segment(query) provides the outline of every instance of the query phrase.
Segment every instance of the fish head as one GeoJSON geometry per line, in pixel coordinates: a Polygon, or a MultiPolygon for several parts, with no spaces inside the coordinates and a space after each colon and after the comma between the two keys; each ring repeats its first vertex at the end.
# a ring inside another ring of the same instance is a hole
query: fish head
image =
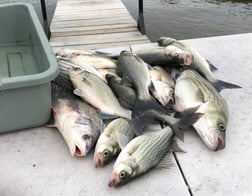
{"type": "Polygon", "coordinates": [[[165,48],[165,54],[167,58],[171,59],[171,61],[180,65],[184,65],[188,66],[193,62],[194,56],[189,52],[184,51],[177,47],[172,45],[170,45],[165,48]]]}
{"type": "Polygon", "coordinates": [[[155,91],[152,92],[152,95],[158,100],[161,105],[165,107],[170,104],[174,104],[174,89],[170,87],[170,85],[164,82],[160,81],[152,81],[155,88],[155,91]]]}
{"type": "Polygon", "coordinates": [[[75,76],[79,75],[84,71],[79,67],[73,67],[73,66],[69,68],[68,69],[69,76],[75,76]]]}
{"type": "Polygon", "coordinates": [[[115,146],[107,143],[108,144],[103,144],[99,145],[99,143],[97,143],[94,155],[94,162],[96,167],[102,167],[107,164],[118,154],[120,150],[119,151],[119,146],[115,146]]]}
{"type": "Polygon", "coordinates": [[[227,120],[223,114],[215,112],[209,112],[211,113],[206,113],[193,125],[196,130],[208,148],[213,151],[217,151],[225,148],[225,136],[226,132],[227,120]]]}
{"type": "Polygon", "coordinates": [[[110,178],[108,186],[111,187],[116,187],[126,183],[135,176],[136,172],[134,170],[129,164],[125,163],[118,163],[120,164],[116,164],[114,168],[110,177],[110,178]]]}
{"type": "Polygon", "coordinates": [[[73,66],[69,68],[68,69],[68,73],[70,78],[73,83],[74,83],[75,80],[79,80],[83,81],[85,78],[85,80],[89,78],[88,77],[90,74],[91,73],[87,71],[82,69],[79,67],[78,66],[74,67],[73,66]]]}
{"type": "Polygon", "coordinates": [[[157,41],[160,47],[161,46],[167,46],[172,44],[176,42],[177,40],[173,38],[167,37],[160,37],[157,41]]]}
{"type": "Polygon", "coordinates": [[[67,141],[70,151],[72,156],[86,156],[89,151],[90,153],[90,151],[94,145],[98,137],[98,131],[93,130],[87,125],[85,125],[76,123],[68,126],[68,135],[69,139],[67,141]]]}

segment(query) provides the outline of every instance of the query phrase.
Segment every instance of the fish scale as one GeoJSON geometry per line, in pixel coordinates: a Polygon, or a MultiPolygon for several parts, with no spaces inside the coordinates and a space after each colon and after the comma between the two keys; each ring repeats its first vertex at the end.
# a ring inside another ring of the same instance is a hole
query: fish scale
{"type": "MultiPolygon", "coordinates": [[[[113,102],[114,106],[115,108],[116,106],[116,110],[121,110],[121,106],[119,102],[118,101],[118,100],[114,95],[112,91],[108,85],[107,87],[107,84],[103,82],[96,77],[92,77],[93,81],[94,80],[96,81],[94,82],[91,80],[89,81],[92,85],[95,90],[96,88],[98,92],[99,90],[99,94],[101,94],[105,103],[113,102]]],[[[84,79],[89,79],[90,73],[87,78],[84,79]]]]}
{"type": "Polygon", "coordinates": [[[121,150],[121,146],[123,145],[124,146],[134,137],[134,133],[127,120],[123,118],[117,118],[109,123],[101,134],[97,142],[95,149],[94,158],[95,166],[97,167],[101,167],[110,162],[114,157],[118,155],[118,154],[121,150]],[[107,155],[104,155],[104,152],[107,152],[107,155]]]}
{"type": "Polygon", "coordinates": [[[150,165],[156,165],[159,161],[162,156],[169,150],[168,147],[171,142],[173,138],[173,133],[170,127],[167,127],[162,130],[158,132],[146,134],[145,138],[142,142],[150,145],[140,145],[139,147],[133,156],[135,156],[136,160],[137,164],[138,162],[140,172],[144,172],[148,169],[150,165]]]}
{"type": "Polygon", "coordinates": [[[62,135],[69,148],[71,155],[80,156],[86,156],[88,152],[92,149],[100,133],[101,125],[102,121],[98,116],[96,109],[91,106],[74,95],[72,93],[69,89],[66,89],[60,84],[55,81],[52,81],[52,113],[53,115],[51,120],[47,126],[52,127],[56,127],[62,135]]]}
{"type": "Polygon", "coordinates": [[[173,132],[169,126],[168,126],[159,131],[149,132],[143,135],[137,137],[130,141],[126,146],[121,152],[118,157],[114,165],[112,173],[109,182],[109,186],[118,186],[125,183],[139,175],[143,174],[158,164],[165,155],[170,149],[174,136],[173,132]]]}
{"type": "MultiPolygon", "coordinates": [[[[187,78],[194,78],[190,80],[195,83],[198,88],[200,89],[203,94],[204,103],[205,102],[210,102],[216,106],[214,109],[220,111],[226,111],[225,108],[226,107],[226,103],[225,101],[217,91],[213,88],[209,82],[208,82],[196,72],[192,70],[186,70],[187,78]],[[203,82],[203,86],[202,84],[203,82]]],[[[227,116],[226,112],[225,113],[226,119],[227,117],[227,116]]]]}
{"type": "Polygon", "coordinates": [[[69,69],[69,75],[74,86],[76,88],[74,92],[77,95],[81,97],[90,104],[92,105],[108,116],[110,115],[115,116],[120,116],[129,119],[131,118],[131,111],[126,109],[121,106],[118,100],[109,86],[101,79],[97,76],[93,74],[86,71],[84,71],[80,72],[79,70],[69,69]]]}
{"type": "Polygon", "coordinates": [[[184,70],[178,78],[176,82],[175,89],[175,104],[174,108],[178,111],[185,111],[193,107],[198,107],[197,112],[204,114],[192,125],[208,148],[211,150],[216,151],[225,148],[225,140],[226,130],[228,119],[228,109],[226,101],[222,97],[214,88],[210,83],[199,74],[193,70],[184,70]]]}
{"type": "Polygon", "coordinates": [[[213,85],[215,89],[219,92],[223,89],[228,88],[230,89],[235,88],[242,88],[238,85],[234,84],[220,80],[214,77],[213,72],[212,74],[211,68],[216,70],[216,67],[211,64],[204,59],[197,50],[196,50],[187,44],[185,43],[172,38],[166,37],[162,37],[160,38],[159,38],[158,42],[160,46],[168,46],[170,45],[178,47],[183,50],[190,52],[194,57],[194,58],[191,64],[191,68],[197,71],[213,85]]]}
{"type": "Polygon", "coordinates": [[[148,89],[151,83],[150,77],[147,66],[146,65],[139,57],[132,53],[128,52],[123,52],[125,53],[121,54],[118,60],[118,68],[122,70],[125,77],[131,81],[134,85],[136,89],[139,98],[143,99],[147,99],[150,98],[149,89],[148,89]]]}

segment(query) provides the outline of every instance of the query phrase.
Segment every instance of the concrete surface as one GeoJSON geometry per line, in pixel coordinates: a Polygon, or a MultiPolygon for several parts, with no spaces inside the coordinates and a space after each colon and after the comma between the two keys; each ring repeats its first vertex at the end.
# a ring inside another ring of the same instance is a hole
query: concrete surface
{"type": "MultiPolygon", "coordinates": [[[[107,184],[114,163],[112,163],[104,168],[95,168],[93,162],[93,151],[86,157],[81,158],[71,157],[68,148],[60,134],[56,129],[44,127],[38,127],[29,129],[7,133],[0,134],[0,195],[3,196],[37,195],[41,196],[58,195],[136,195],[157,195],[190,196],[190,194],[177,164],[174,159],[174,166],[170,169],[161,169],[155,168],[146,174],[119,188],[109,188],[107,184]]],[[[185,142],[179,145],[188,153],[176,153],[179,164],[191,190],[192,195],[198,196],[229,195],[249,196],[252,192],[252,186],[249,185],[252,180],[252,122],[251,124],[252,98],[252,33],[244,34],[187,40],[186,41],[194,47],[206,58],[218,67],[219,71],[214,72],[218,78],[243,86],[243,89],[223,90],[221,94],[227,100],[230,114],[226,140],[227,144],[226,149],[216,152],[212,152],[208,150],[197,135],[192,130],[185,133],[185,142]]]]}

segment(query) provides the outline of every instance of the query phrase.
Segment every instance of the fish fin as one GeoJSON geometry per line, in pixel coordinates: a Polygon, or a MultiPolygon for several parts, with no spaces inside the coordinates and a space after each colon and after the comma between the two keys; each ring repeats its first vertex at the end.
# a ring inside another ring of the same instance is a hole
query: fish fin
{"type": "Polygon", "coordinates": [[[99,112],[99,118],[103,120],[112,119],[114,119],[118,117],[119,116],[114,115],[106,114],[108,113],[99,112]]]}
{"type": "Polygon", "coordinates": [[[213,72],[219,69],[208,60],[206,58],[206,60],[209,65],[211,71],[213,72]]]}
{"type": "Polygon", "coordinates": [[[173,117],[177,118],[181,118],[186,115],[194,113],[198,110],[201,105],[201,104],[195,107],[189,108],[185,110],[182,112],[175,112],[173,115],[173,117]]]}
{"type": "Polygon", "coordinates": [[[151,98],[147,100],[144,100],[136,99],[132,113],[132,118],[131,122],[130,122],[136,135],[141,135],[143,132],[143,130],[144,126],[140,125],[144,123],[140,123],[146,121],[147,121],[149,124],[151,119],[145,119],[144,116],[145,112],[149,110],[156,110],[160,112],[162,114],[170,115],[170,112],[164,108],[155,100],[151,98]]]}
{"type": "Polygon", "coordinates": [[[145,116],[145,113],[143,113],[134,118],[130,120],[129,119],[129,123],[132,128],[135,135],[138,136],[144,133],[145,132],[152,131],[152,129],[150,130],[145,128],[147,127],[151,124],[155,124],[160,122],[154,119],[148,118],[145,116]]]}
{"type": "Polygon", "coordinates": [[[55,120],[54,119],[54,115],[56,115],[56,113],[55,109],[52,108],[51,111],[51,115],[49,120],[46,125],[48,127],[56,127],[55,120]]]}
{"type": "Polygon", "coordinates": [[[153,68],[150,64],[146,63],[145,63],[148,69],[149,70],[153,70],[153,68]]]}
{"type": "Polygon", "coordinates": [[[157,41],[159,46],[161,46],[165,47],[174,43],[177,41],[176,39],[168,37],[160,37],[157,41]]]}
{"type": "Polygon", "coordinates": [[[181,152],[186,153],[186,151],[185,151],[178,145],[177,140],[178,139],[174,138],[172,143],[171,150],[173,152],[181,152]]]}
{"type": "Polygon", "coordinates": [[[204,115],[203,113],[190,113],[192,114],[187,114],[182,117],[176,124],[176,126],[180,129],[186,129],[196,122],[196,121],[204,115]]]}
{"type": "Polygon", "coordinates": [[[224,89],[231,89],[238,88],[242,88],[241,86],[227,82],[220,80],[215,81],[217,82],[211,82],[211,83],[215,88],[218,92],[219,92],[224,89]]]}
{"type": "Polygon", "coordinates": [[[181,72],[176,72],[174,77],[176,81],[178,79],[181,74],[181,72]]]}
{"type": "Polygon", "coordinates": [[[183,130],[187,129],[189,127],[193,124],[202,116],[204,115],[201,113],[189,113],[191,114],[186,114],[179,119],[178,122],[172,125],[169,126],[171,126],[173,131],[177,138],[181,140],[182,141],[184,141],[184,134],[183,130]]]}
{"type": "Polygon", "coordinates": [[[79,89],[74,89],[73,93],[78,96],[81,97],[82,95],[82,91],[79,89]]]}
{"type": "Polygon", "coordinates": [[[101,55],[114,59],[118,59],[119,55],[120,54],[116,54],[102,51],[98,50],[93,51],[97,54],[101,55]]]}
{"type": "Polygon", "coordinates": [[[161,169],[169,169],[173,167],[175,166],[173,165],[175,165],[173,160],[172,158],[173,156],[171,152],[167,152],[156,167],[156,168],[161,169]]]}
{"type": "Polygon", "coordinates": [[[176,137],[182,141],[184,141],[184,133],[182,129],[180,128],[180,124],[179,126],[177,122],[176,124],[172,125],[170,125],[176,137]]]}
{"type": "Polygon", "coordinates": [[[154,98],[150,97],[149,99],[142,100],[137,98],[134,104],[134,106],[132,116],[133,118],[147,111],[148,110],[156,110],[160,112],[161,114],[165,114],[170,115],[170,111],[161,106],[154,98]]]}
{"type": "Polygon", "coordinates": [[[120,132],[117,132],[117,140],[120,147],[122,149],[129,143],[130,139],[124,134],[120,132]]]}
{"type": "Polygon", "coordinates": [[[145,129],[145,124],[143,122],[144,120],[140,117],[139,117],[129,120],[129,123],[132,128],[135,135],[138,136],[142,134],[143,132],[144,127],[145,129]]]}
{"type": "Polygon", "coordinates": [[[105,127],[106,127],[104,122],[101,120],[100,123],[100,134],[104,131],[105,127]]]}
{"type": "Polygon", "coordinates": [[[152,81],[151,82],[148,89],[149,89],[149,91],[153,93],[154,92],[156,91],[155,87],[152,81]]]}
{"type": "Polygon", "coordinates": [[[122,85],[131,86],[132,86],[132,84],[126,77],[122,77],[121,80],[120,84],[122,85]]]}

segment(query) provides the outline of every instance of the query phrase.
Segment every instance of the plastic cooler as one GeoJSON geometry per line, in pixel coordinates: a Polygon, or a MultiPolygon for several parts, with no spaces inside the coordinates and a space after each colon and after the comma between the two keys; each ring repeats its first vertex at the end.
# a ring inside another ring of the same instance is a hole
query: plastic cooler
{"type": "Polygon", "coordinates": [[[56,60],[37,16],[32,5],[25,3],[16,3],[14,4],[8,4],[0,6],[0,90],[0,133],[20,129],[38,126],[47,123],[50,117],[51,103],[51,81],[58,75],[58,68],[56,60]]]}

